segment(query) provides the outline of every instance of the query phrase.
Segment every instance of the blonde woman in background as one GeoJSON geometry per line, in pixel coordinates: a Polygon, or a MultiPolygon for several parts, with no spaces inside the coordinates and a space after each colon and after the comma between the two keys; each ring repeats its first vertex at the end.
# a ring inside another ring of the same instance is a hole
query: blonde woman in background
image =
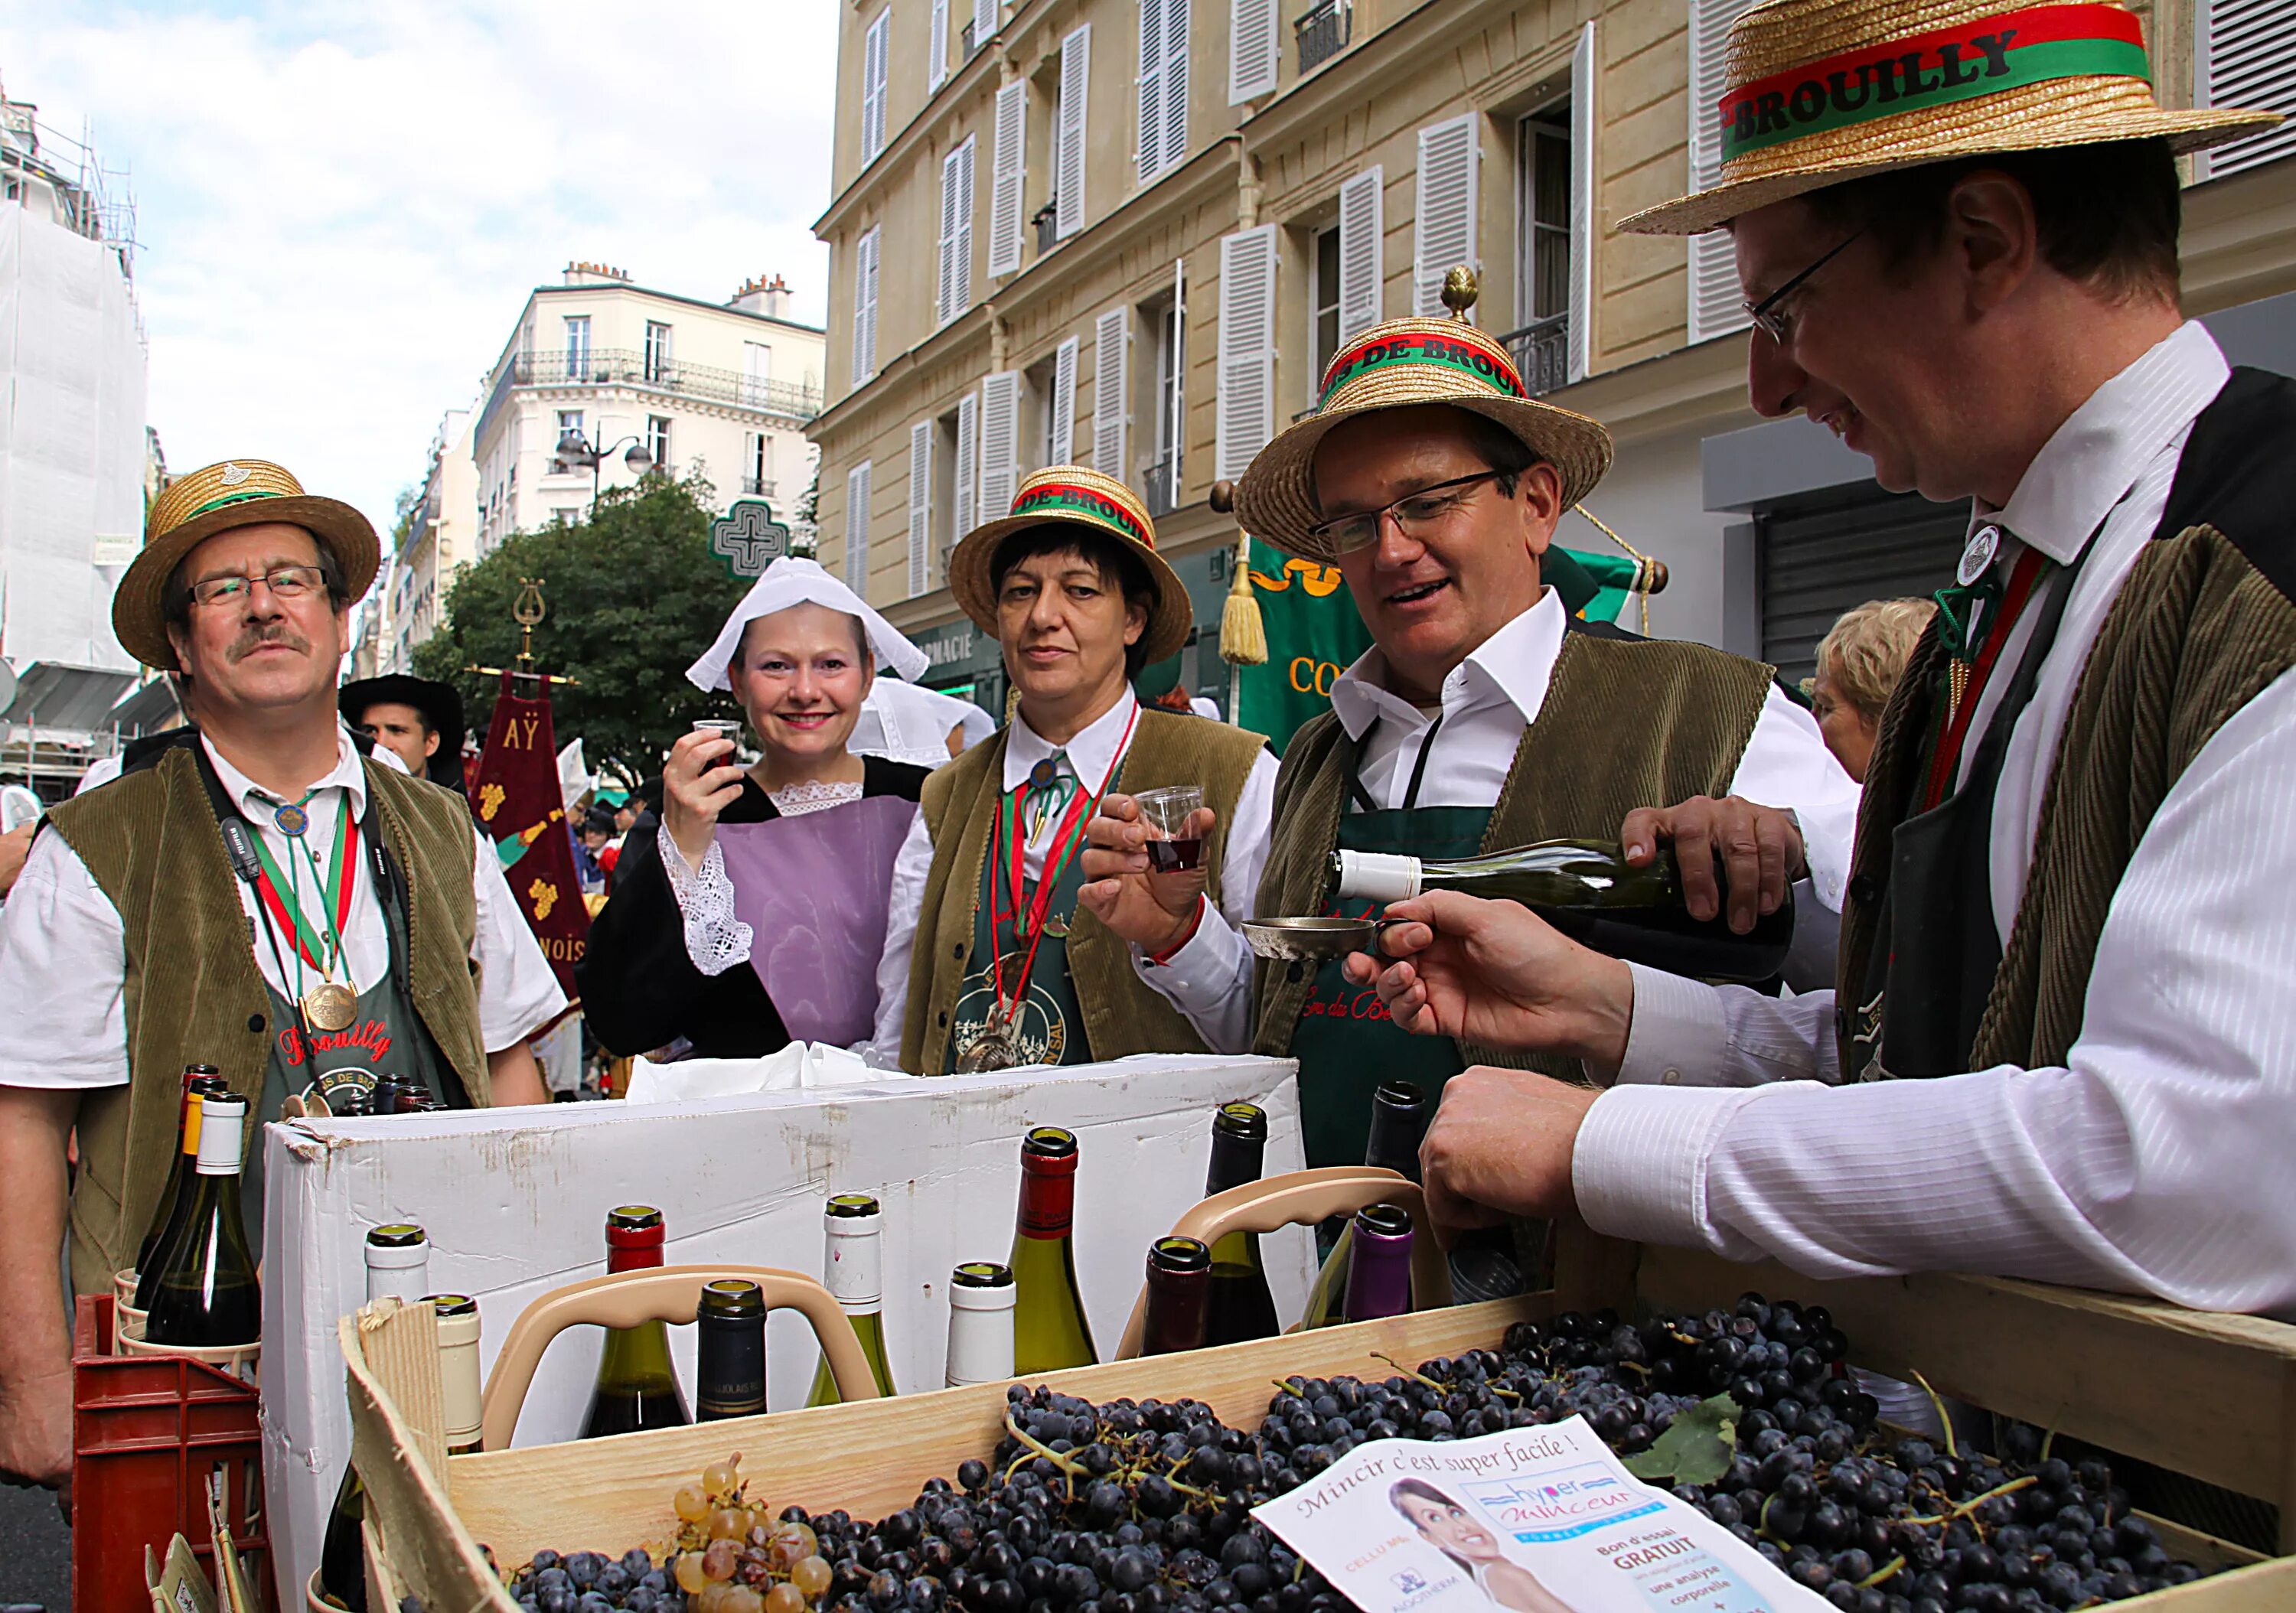
{"type": "Polygon", "coordinates": [[[1805,684],[1825,743],[1853,779],[1863,784],[1877,736],[1879,720],[1920,636],[1936,609],[1931,599],[1899,598],[1865,602],[1842,615],[1817,646],[1816,675],[1805,684]]]}

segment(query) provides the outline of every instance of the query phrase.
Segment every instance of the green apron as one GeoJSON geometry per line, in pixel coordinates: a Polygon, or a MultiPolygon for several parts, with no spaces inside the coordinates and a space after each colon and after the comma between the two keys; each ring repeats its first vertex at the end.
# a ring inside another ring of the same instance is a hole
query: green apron
{"type": "MultiPolygon", "coordinates": [[[[1373,986],[1356,986],[1345,978],[1341,960],[1321,963],[1292,1036],[1291,1052],[1297,1060],[1307,1167],[1360,1166],[1366,1148],[1374,1090],[1384,1080],[1406,1080],[1420,1085],[1432,1103],[1443,1085],[1465,1067],[1456,1044],[1450,1037],[1410,1036],[1393,1026],[1373,986]]],[[[1478,856],[1495,807],[1415,806],[1438,720],[1429,730],[1402,808],[1374,808],[1357,776],[1349,775],[1349,792],[1357,807],[1340,820],[1337,849],[1407,855],[1435,861],[1478,856]]],[[[1384,905],[1358,899],[1343,903],[1335,897],[1327,902],[1324,916],[1377,918],[1384,905]]]]}

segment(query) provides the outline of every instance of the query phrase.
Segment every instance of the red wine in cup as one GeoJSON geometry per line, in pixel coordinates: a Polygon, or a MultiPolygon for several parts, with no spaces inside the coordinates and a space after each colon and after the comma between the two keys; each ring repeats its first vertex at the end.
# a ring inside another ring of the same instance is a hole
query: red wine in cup
{"type": "Polygon", "coordinates": [[[1201,837],[1150,839],[1144,846],[1153,872],[1166,873],[1196,869],[1201,864],[1202,845],[1201,837]]]}

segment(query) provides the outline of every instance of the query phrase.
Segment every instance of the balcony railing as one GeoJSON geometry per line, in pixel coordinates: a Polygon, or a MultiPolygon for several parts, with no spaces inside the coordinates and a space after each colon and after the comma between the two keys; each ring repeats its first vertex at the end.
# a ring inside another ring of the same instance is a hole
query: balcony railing
{"type": "Polygon", "coordinates": [[[818,388],[755,378],[730,370],[652,358],[638,350],[591,350],[581,353],[524,353],[513,355],[496,374],[481,427],[490,421],[510,388],[523,386],[623,385],[744,408],[803,423],[821,412],[824,396],[818,388]]]}
{"type": "Polygon", "coordinates": [[[1300,75],[1304,76],[1347,48],[1351,39],[1352,0],[1320,0],[1294,22],[1300,75]]]}
{"type": "Polygon", "coordinates": [[[775,497],[775,479],[746,475],[741,479],[741,488],[742,495],[767,498],[775,497]]]}
{"type": "Polygon", "coordinates": [[[963,24],[960,30],[961,54],[968,60],[976,49],[976,36],[975,24],[972,20],[967,20],[963,24]]]}
{"type": "Polygon", "coordinates": [[[1570,335],[1568,313],[1551,315],[1501,338],[1517,365],[1529,395],[1537,396],[1568,385],[1570,335]]]}
{"type": "Polygon", "coordinates": [[[1050,197],[1032,219],[1036,231],[1037,251],[1040,257],[1052,251],[1059,242],[1057,197],[1050,197]]]}
{"type": "Polygon", "coordinates": [[[1169,455],[1146,468],[1144,479],[1145,500],[1151,517],[1158,517],[1168,513],[1177,507],[1175,477],[1176,466],[1174,459],[1169,455]]]}

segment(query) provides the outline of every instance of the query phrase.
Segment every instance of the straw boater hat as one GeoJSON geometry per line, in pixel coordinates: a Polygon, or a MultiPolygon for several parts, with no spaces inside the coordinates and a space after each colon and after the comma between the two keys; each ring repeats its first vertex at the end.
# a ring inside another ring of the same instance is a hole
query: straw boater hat
{"type": "Polygon", "coordinates": [[[1711,109],[1723,164],[1715,186],[1625,218],[1620,228],[1643,233],[1695,234],[1783,199],[1881,171],[1982,154],[2162,136],[2178,154],[2260,132],[2279,123],[2278,115],[2248,109],[2163,111],[2155,101],[2137,18],[2112,0],[2017,6],[1993,0],[1770,0],[1746,12],[1730,27],[1725,92],[1711,109]]]}
{"type": "Polygon", "coordinates": [[[1329,562],[1334,556],[1308,529],[1324,518],[1316,500],[1313,470],[1315,454],[1324,435],[1341,422],[1375,410],[1441,403],[1486,416],[1511,430],[1539,459],[1553,463],[1562,477],[1563,506],[1577,503],[1598,482],[1611,463],[1612,441],[1602,423],[1575,412],[1529,398],[1514,363],[1501,341],[1460,319],[1413,317],[1376,324],[1341,348],[1324,373],[1316,413],[1277,436],[1251,462],[1235,491],[1235,512],[1243,528],[1290,553],[1329,562]]]}
{"type": "Polygon", "coordinates": [[[1141,641],[1146,665],[1161,661],[1183,649],[1193,626],[1193,609],[1185,585],[1155,548],[1152,521],[1139,497],[1125,483],[1083,466],[1063,465],[1039,470],[1021,484],[1007,516],[984,523],[968,533],[953,553],[949,563],[949,587],[954,597],[974,623],[994,636],[998,631],[996,587],[989,570],[1001,540],[1012,533],[1044,525],[1070,525],[1117,539],[1141,562],[1154,584],[1157,598],[1141,641]]]}
{"type": "Polygon", "coordinates": [[[122,578],[113,600],[112,624],[119,643],[143,663],[164,671],[180,670],[166,631],[165,591],[178,562],[203,540],[235,528],[276,522],[302,527],[334,555],[340,567],[347,601],[358,600],[371,584],[380,563],[380,544],[373,526],[357,509],[340,501],[307,495],[292,475],[278,464],[244,458],[206,466],[173,479],[151,504],[143,549],[122,578]]]}

